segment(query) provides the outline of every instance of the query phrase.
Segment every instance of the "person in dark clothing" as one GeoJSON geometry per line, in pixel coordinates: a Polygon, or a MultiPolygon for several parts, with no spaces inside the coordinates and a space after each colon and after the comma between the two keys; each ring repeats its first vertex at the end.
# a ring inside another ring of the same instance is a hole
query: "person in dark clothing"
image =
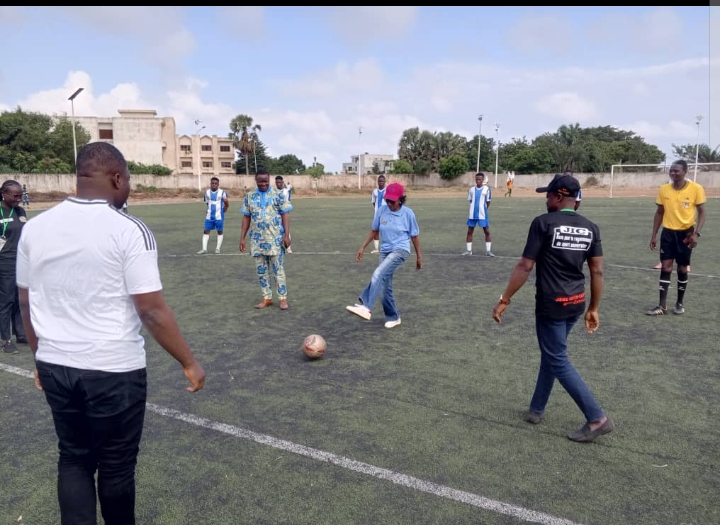
{"type": "Polygon", "coordinates": [[[492,313],[493,319],[499,323],[512,297],[526,282],[536,263],[536,332],[541,353],[540,368],[533,397],[525,420],[533,424],[541,423],[556,378],[581,409],[586,419],[585,425],[567,436],[577,442],[589,442],[613,430],[613,422],[602,410],[582,378],[569,360],[567,349],[567,337],[585,309],[585,278],[582,265],[587,261],[591,278],[591,292],[590,303],[584,316],[587,333],[595,332],[600,324],[598,311],[603,288],[603,256],[599,227],[574,211],[575,200],[580,188],[579,182],[572,176],[558,174],[547,187],[536,188],[537,192],[547,194],[547,214],[536,217],[531,224],[522,258],[513,271],[508,284],[492,313]]]}
{"type": "Polygon", "coordinates": [[[13,180],[6,180],[0,188],[0,194],[2,198],[0,205],[0,342],[3,353],[11,354],[18,353],[18,349],[11,339],[14,330],[17,343],[28,343],[21,318],[16,281],[16,269],[17,249],[22,229],[27,220],[26,211],[20,206],[23,196],[23,190],[21,184],[13,180]]]}

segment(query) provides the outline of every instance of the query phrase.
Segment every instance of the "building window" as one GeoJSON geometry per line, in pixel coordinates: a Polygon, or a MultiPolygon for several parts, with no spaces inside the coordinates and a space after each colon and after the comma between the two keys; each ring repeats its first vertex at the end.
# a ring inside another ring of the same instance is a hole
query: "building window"
{"type": "Polygon", "coordinates": [[[189,145],[181,145],[180,148],[183,153],[191,153],[191,146],[189,145]]]}
{"type": "Polygon", "coordinates": [[[212,150],[212,146],[210,145],[202,145],[201,148],[202,151],[207,152],[211,152],[212,150]]]}
{"type": "Polygon", "coordinates": [[[232,163],[230,162],[226,162],[225,161],[221,162],[221,168],[231,169],[232,167],[232,163]]]}
{"type": "Polygon", "coordinates": [[[99,129],[99,139],[104,140],[113,140],[113,130],[111,129],[99,129]]]}
{"type": "Polygon", "coordinates": [[[211,161],[203,161],[202,164],[203,168],[212,168],[213,166],[213,162],[211,161]]]}
{"type": "Polygon", "coordinates": [[[184,160],[181,163],[181,167],[184,168],[192,168],[192,161],[188,161],[184,160]]]}
{"type": "Polygon", "coordinates": [[[230,152],[231,150],[230,146],[225,145],[221,145],[220,147],[220,151],[223,152],[230,152]]]}

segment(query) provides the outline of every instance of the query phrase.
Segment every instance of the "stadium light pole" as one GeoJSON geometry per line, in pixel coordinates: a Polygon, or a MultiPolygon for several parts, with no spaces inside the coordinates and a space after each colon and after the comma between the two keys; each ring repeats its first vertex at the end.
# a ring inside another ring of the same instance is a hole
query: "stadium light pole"
{"type": "Polygon", "coordinates": [[[74,152],[74,157],[76,173],[77,175],[77,147],[76,134],[74,112],[74,99],[85,89],[81,87],[76,90],[68,99],[71,103],[72,127],[73,138],[74,152]]]}
{"type": "MultiPolygon", "coordinates": [[[[198,191],[202,191],[201,172],[200,159],[199,154],[200,144],[200,140],[199,133],[207,127],[204,124],[196,131],[195,135],[198,141],[198,163],[196,167],[198,171],[198,191]]],[[[196,120],[195,123],[197,125],[203,122],[199,120],[196,120]]]]}
{"type": "Polygon", "coordinates": [[[495,143],[496,148],[495,169],[495,181],[494,186],[497,190],[498,176],[498,171],[499,149],[500,145],[499,140],[499,130],[500,124],[496,122],[495,126],[496,138],[496,145],[495,143]]]}
{"type": "Polygon", "coordinates": [[[482,114],[478,116],[479,124],[478,146],[477,156],[476,171],[476,173],[479,172],[480,168],[481,142],[482,135],[481,133],[482,127],[482,123],[483,115],[482,114]]]}
{"type": "Polygon", "coordinates": [[[694,173],[693,181],[696,182],[697,173],[697,169],[699,157],[700,130],[700,123],[703,117],[702,115],[697,115],[696,118],[697,131],[696,150],[694,173]]]}
{"type": "MultiPolygon", "coordinates": [[[[358,189],[362,189],[362,173],[361,164],[362,154],[361,149],[363,148],[360,148],[357,165],[358,179],[358,189]]],[[[358,129],[359,137],[359,146],[361,140],[363,129],[361,125],[358,129]]]]}

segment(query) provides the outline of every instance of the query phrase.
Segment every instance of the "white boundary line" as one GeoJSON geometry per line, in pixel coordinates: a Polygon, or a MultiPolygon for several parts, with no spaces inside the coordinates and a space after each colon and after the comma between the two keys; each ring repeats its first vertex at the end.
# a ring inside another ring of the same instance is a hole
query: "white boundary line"
{"type": "MultiPolygon", "coordinates": [[[[256,443],[334,465],[379,479],[389,481],[397,485],[476,507],[480,509],[520,519],[527,522],[545,525],[582,525],[573,521],[499,501],[424,480],[338,455],[255,432],[232,425],[217,422],[201,417],[147,402],[146,406],[149,411],[159,415],[256,443]]],[[[28,370],[0,363],[0,369],[27,378],[33,378],[34,374],[28,370]]]]}

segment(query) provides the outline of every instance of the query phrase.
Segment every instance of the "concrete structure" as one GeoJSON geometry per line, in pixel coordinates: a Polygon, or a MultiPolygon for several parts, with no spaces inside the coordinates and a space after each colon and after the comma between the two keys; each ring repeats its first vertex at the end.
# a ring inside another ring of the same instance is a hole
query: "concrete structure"
{"type": "Polygon", "coordinates": [[[153,110],[119,110],[120,117],[75,117],[75,121],[88,131],[91,137],[91,142],[101,141],[108,142],[116,146],[125,156],[129,160],[148,165],[159,164],[174,170],[177,166],[177,139],[175,122],[172,117],[157,117],[157,112],[153,110]]]}
{"type": "Polygon", "coordinates": [[[393,155],[381,154],[370,154],[366,152],[361,155],[356,155],[351,157],[351,162],[347,163],[343,163],[342,168],[343,173],[348,174],[353,174],[357,175],[358,171],[358,165],[362,166],[363,175],[373,174],[373,168],[376,164],[378,168],[378,173],[386,173],[392,170],[392,166],[394,159],[393,155]]]}
{"type": "Polygon", "coordinates": [[[108,142],[120,149],[128,160],[147,165],[158,164],[172,169],[174,173],[193,175],[197,177],[234,174],[232,165],[235,160],[235,152],[232,140],[214,135],[183,135],[177,136],[174,117],[157,117],[156,110],[118,110],[120,117],[75,117],[75,121],[90,133],[90,142],[103,141],[108,142]]]}
{"type": "Polygon", "coordinates": [[[232,139],[206,135],[182,135],[177,138],[178,159],[176,173],[183,174],[191,174],[196,176],[229,175],[234,174],[233,163],[235,159],[235,152],[232,139]]]}

